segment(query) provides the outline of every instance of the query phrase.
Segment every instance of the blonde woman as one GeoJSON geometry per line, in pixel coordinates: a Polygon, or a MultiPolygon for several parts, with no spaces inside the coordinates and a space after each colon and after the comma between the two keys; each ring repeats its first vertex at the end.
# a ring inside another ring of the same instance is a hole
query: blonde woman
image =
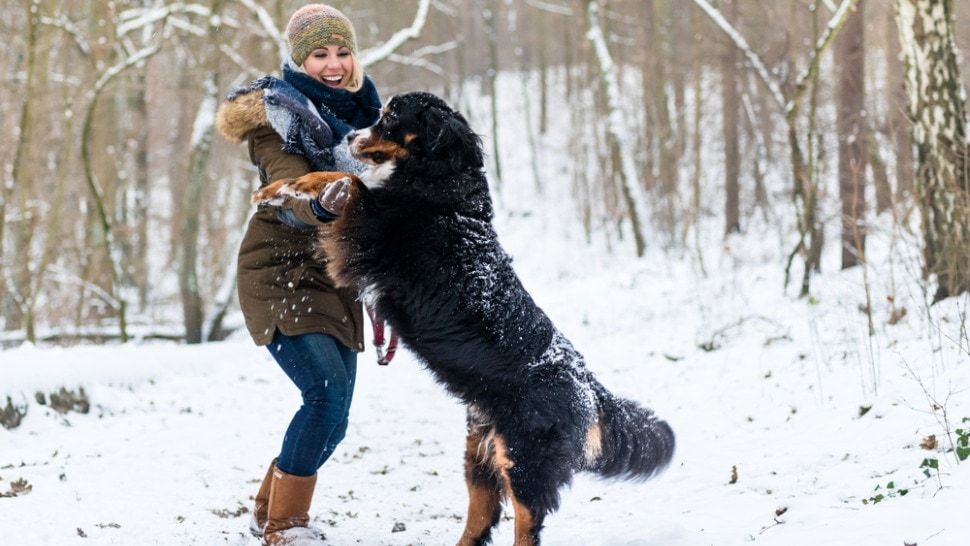
{"type": "MultiPolygon", "coordinates": [[[[250,221],[239,252],[238,293],[246,324],[255,344],[266,346],[287,376],[300,390],[303,402],[287,427],[277,458],[273,460],[256,495],[251,531],[266,545],[323,544],[323,534],[308,525],[310,504],[318,471],[345,436],[356,374],[356,353],[363,350],[363,314],[356,290],[336,288],[326,273],[323,262],[313,257],[316,226],[333,218],[314,200],[291,200],[278,206],[261,205],[250,221]]],[[[282,80],[268,75],[231,94],[219,109],[218,129],[229,140],[248,143],[249,157],[257,168],[263,186],[278,179],[298,177],[312,171],[361,171],[363,167],[350,154],[344,138],[351,130],[370,126],[377,120],[381,105],[377,89],[358,64],[355,32],[350,20],[334,7],[312,3],[294,12],[286,28],[290,56],[283,61],[282,80]]]]}

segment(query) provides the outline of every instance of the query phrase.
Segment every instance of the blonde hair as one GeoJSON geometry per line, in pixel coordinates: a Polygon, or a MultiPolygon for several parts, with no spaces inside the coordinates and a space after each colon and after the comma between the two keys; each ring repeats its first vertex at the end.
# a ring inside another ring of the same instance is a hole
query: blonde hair
{"type": "Polygon", "coordinates": [[[364,81],[364,71],[358,60],[356,53],[351,52],[352,66],[352,70],[345,78],[343,87],[350,92],[357,92],[362,88],[364,81]]]}

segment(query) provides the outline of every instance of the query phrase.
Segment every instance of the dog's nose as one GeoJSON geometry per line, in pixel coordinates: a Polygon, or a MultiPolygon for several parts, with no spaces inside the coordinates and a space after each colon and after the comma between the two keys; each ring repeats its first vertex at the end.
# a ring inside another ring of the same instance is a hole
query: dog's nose
{"type": "Polygon", "coordinates": [[[349,133],[346,137],[348,144],[350,144],[355,140],[357,136],[357,132],[353,131],[349,133]]]}

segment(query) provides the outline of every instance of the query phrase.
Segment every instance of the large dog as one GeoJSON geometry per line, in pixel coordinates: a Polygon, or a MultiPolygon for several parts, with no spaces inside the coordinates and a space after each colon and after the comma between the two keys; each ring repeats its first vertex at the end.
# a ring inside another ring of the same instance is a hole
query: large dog
{"type": "Polygon", "coordinates": [[[358,286],[408,347],[449,391],[466,403],[468,424],[464,471],[470,498],[465,528],[459,546],[485,545],[499,520],[503,500],[510,499],[515,513],[515,546],[537,545],[545,516],[559,507],[559,490],[577,471],[590,471],[606,477],[647,478],[669,464],[674,448],[674,436],[668,424],[634,402],[614,396],[595,379],[578,353],[523,288],[491,224],[493,210],[483,166],[481,143],[464,118],[440,99],[427,93],[408,93],[391,98],[375,126],[349,134],[352,153],[370,167],[362,180],[343,173],[312,173],[300,178],[278,181],[254,193],[254,202],[277,201],[283,196],[317,199],[338,217],[321,229],[319,244],[327,257],[327,270],[339,284],[358,286]]]}

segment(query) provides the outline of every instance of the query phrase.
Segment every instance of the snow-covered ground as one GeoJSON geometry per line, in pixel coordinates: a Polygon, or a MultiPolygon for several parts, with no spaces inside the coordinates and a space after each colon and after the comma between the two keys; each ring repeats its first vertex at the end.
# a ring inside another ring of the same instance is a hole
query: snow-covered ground
{"type": "MultiPolygon", "coordinates": [[[[532,195],[532,182],[507,174],[497,225],[527,289],[581,351],[606,387],[650,406],[673,425],[679,442],[674,461],[663,475],[645,483],[605,482],[581,474],[563,496],[562,509],[547,520],[544,545],[717,546],[753,543],[776,545],[966,545],[970,534],[970,458],[960,464],[950,448],[970,411],[970,348],[964,330],[967,297],[926,308],[911,257],[888,262],[889,234],[876,231],[870,240],[874,335],[868,336],[862,271],[834,272],[835,248],[826,255],[826,273],[815,278],[812,299],[797,299],[782,291],[785,244],[755,223],[746,234],[722,244],[713,218],[710,238],[701,238],[706,276],[692,253],[665,255],[653,241],[645,259],[630,258],[627,240],[607,254],[600,238],[588,245],[573,221],[570,202],[555,184],[560,156],[552,153],[543,163],[548,195],[532,195]],[[891,326],[887,294],[891,286],[907,315],[891,326]],[[938,440],[933,450],[919,446],[931,434],[938,440]],[[938,470],[920,467],[925,458],[938,460],[938,470]]],[[[19,428],[0,431],[0,496],[25,479],[31,491],[16,497],[0,497],[0,545],[257,544],[246,532],[250,502],[299,397],[266,351],[241,334],[227,341],[191,347],[164,343],[49,348],[23,347],[0,352],[0,412],[9,394],[13,404],[29,408],[19,428]],[[61,388],[85,390],[91,412],[59,414],[34,398],[61,388]]],[[[362,354],[348,437],[321,472],[311,514],[333,545],[452,545],[461,531],[466,499],[462,471],[464,412],[404,350],[389,367],[378,367],[371,351],[362,354]]],[[[525,147],[509,145],[506,173],[528,172],[525,147]]],[[[508,511],[495,536],[495,544],[512,543],[508,511]]],[[[479,116],[471,115],[473,126],[488,127],[479,116]]]]}

